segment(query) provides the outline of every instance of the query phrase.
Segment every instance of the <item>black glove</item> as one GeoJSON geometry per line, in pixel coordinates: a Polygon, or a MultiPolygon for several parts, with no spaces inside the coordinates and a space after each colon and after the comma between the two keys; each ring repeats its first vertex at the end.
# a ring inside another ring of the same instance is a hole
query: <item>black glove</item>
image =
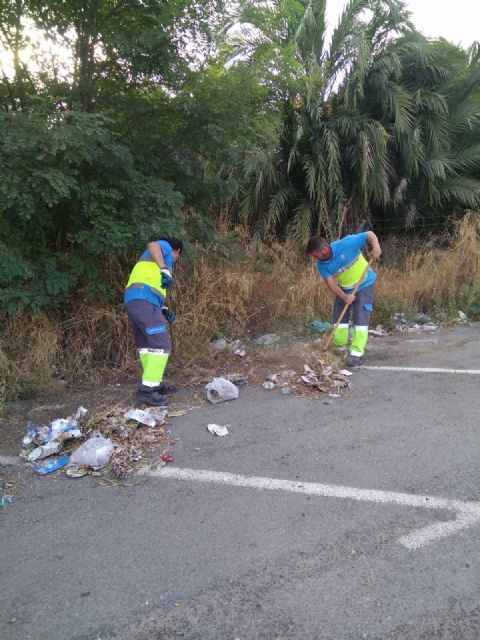
{"type": "Polygon", "coordinates": [[[167,306],[163,306],[162,308],[162,312],[164,316],[169,324],[173,324],[174,321],[176,316],[176,312],[175,310],[169,311],[169,310],[167,306]]]}
{"type": "Polygon", "coordinates": [[[161,276],[161,287],[163,288],[167,288],[172,285],[173,279],[172,275],[169,269],[165,267],[160,270],[161,276]]]}

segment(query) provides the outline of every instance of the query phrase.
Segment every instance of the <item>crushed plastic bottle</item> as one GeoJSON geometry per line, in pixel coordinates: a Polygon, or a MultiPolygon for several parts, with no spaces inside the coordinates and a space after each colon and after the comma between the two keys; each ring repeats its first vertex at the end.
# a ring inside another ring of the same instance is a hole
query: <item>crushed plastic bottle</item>
{"type": "Polygon", "coordinates": [[[27,459],[30,461],[36,461],[34,460],[42,459],[55,454],[59,452],[61,448],[63,443],[60,441],[52,441],[35,449],[30,453],[28,454],[27,459]]]}
{"type": "Polygon", "coordinates": [[[68,464],[69,460],[69,455],[63,455],[56,459],[52,460],[45,464],[46,465],[41,466],[36,463],[34,467],[34,473],[38,475],[45,475],[56,471],[62,468],[68,464]]]}

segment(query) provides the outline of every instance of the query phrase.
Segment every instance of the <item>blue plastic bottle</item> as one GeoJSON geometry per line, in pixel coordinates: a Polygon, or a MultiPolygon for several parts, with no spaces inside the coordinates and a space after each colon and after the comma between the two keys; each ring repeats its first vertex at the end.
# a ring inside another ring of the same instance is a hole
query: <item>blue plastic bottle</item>
{"type": "Polygon", "coordinates": [[[69,455],[61,455],[58,459],[52,460],[42,466],[35,464],[34,467],[34,473],[38,475],[45,475],[53,472],[64,467],[68,463],[69,459],[69,455]]]}

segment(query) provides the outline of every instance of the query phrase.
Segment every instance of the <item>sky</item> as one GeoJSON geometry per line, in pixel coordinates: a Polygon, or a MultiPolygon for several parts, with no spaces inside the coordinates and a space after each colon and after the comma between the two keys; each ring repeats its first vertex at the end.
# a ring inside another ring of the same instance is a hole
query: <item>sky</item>
{"type": "MultiPolygon", "coordinates": [[[[476,40],[480,40],[480,0],[406,0],[407,6],[412,15],[412,20],[417,29],[429,37],[442,37],[467,49],[476,40]]],[[[331,33],[347,0],[327,0],[327,21],[329,25],[328,33],[331,33]]],[[[56,54],[59,67],[71,68],[70,52],[54,46],[50,43],[37,43],[38,49],[45,51],[49,50],[56,54]]],[[[10,56],[3,56],[0,49],[0,72],[5,71],[10,77],[13,71],[10,56]]],[[[30,58],[28,50],[23,53],[22,57],[25,61],[30,58]]]]}
{"type": "MultiPolygon", "coordinates": [[[[428,37],[443,37],[452,42],[467,48],[476,40],[480,40],[480,2],[473,0],[406,0],[407,8],[412,14],[411,18],[416,28],[428,37]]],[[[330,26],[335,25],[342,10],[347,0],[327,0],[327,20],[330,26]]]]}

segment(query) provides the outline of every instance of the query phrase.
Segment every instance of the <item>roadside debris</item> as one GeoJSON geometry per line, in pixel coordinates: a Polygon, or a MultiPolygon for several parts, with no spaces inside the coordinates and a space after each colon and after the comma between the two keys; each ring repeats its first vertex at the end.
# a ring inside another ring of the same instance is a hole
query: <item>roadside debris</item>
{"type": "Polygon", "coordinates": [[[434,332],[438,330],[439,326],[437,323],[432,322],[431,318],[427,314],[419,313],[414,316],[411,321],[408,320],[406,314],[402,313],[395,313],[392,317],[392,322],[394,325],[396,331],[402,332],[406,331],[410,333],[423,331],[426,332],[434,332]]]}
{"type": "Polygon", "coordinates": [[[20,455],[31,462],[35,462],[34,473],[38,475],[45,475],[65,467],[65,474],[71,478],[79,478],[88,474],[99,475],[97,471],[109,465],[117,478],[126,477],[143,457],[144,450],[153,444],[161,442],[165,444],[169,441],[163,432],[167,416],[183,415],[188,409],[173,411],[156,407],[152,407],[145,410],[132,409],[128,411],[117,405],[111,409],[85,419],[88,410],[81,406],[73,417],[53,420],[49,425],[37,425],[31,422],[26,425],[26,434],[22,439],[20,455]],[[53,458],[53,454],[64,452],[61,457],[53,458]],[[43,464],[36,462],[48,458],[43,464]]]}
{"type": "Polygon", "coordinates": [[[51,422],[48,427],[43,425],[39,426],[31,422],[27,423],[26,427],[27,433],[22,439],[21,450],[19,456],[32,461],[44,458],[59,452],[67,440],[82,438],[80,423],[88,413],[87,409],[81,406],[77,410],[76,414],[65,419],[57,419],[51,422]]]}
{"type": "Polygon", "coordinates": [[[59,441],[53,441],[41,446],[36,448],[28,454],[27,458],[29,461],[33,461],[45,458],[58,453],[63,445],[63,442],[59,441]]]}
{"type": "Polygon", "coordinates": [[[219,350],[223,350],[227,348],[227,340],[225,339],[218,339],[211,342],[210,341],[210,346],[214,349],[219,350]]]}
{"type": "Polygon", "coordinates": [[[417,313],[412,319],[413,323],[422,325],[431,323],[431,317],[424,313],[417,313]]]}
{"type": "Polygon", "coordinates": [[[149,427],[155,427],[156,423],[155,419],[149,412],[138,409],[132,409],[124,414],[124,418],[128,421],[128,420],[135,421],[141,424],[145,425],[149,427]]]}
{"type": "Polygon", "coordinates": [[[6,494],[1,498],[0,499],[0,508],[4,508],[5,507],[10,503],[12,502],[14,496],[6,494]]]}
{"type": "Polygon", "coordinates": [[[80,467],[76,466],[68,467],[68,465],[65,471],[66,475],[71,478],[79,478],[91,473],[91,471],[92,471],[90,467],[80,467]]]}
{"type": "Polygon", "coordinates": [[[303,380],[307,385],[312,386],[319,386],[320,381],[317,375],[309,365],[305,364],[304,367],[304,375],[300,376],[301,380],[303,380]]]}
{"type": "Polygon", "coordinates": [[[387,336],[390,334],[385,330],[384,325],[381,324],[377,325],[375,329],[371,329],[367,331],[370,335],[379,336],[387,336]]]}
{"type": "Polygon", "coordinates": [[[458,321],[466,325],[470,324],[470,322],[466,314],[462,311],[458,311],[458,321]]]}
{"type": "Polygon", "coordinates": [[[34,466],[34,473],[37,475],[45,475],[56,471],[63,468],[68,464],[69,460],[69,455],[63,455],[56,459],[53,459],[41,466],[37,462],[34,466]]]}
{"type": "Polygon", "coordinates": [[[314,320],[307,324],[306,327],[318,333],[323,333],[331,329],[332,328],[332,324],[330,322],[326,322],[318,320],[314,320]]]}
{"type": "Polygon", "coordinates": [[[262,336],[261,336],[254,340],[255,344],[259,346],[268,346],[273,344],[279,341],[281,337],[276,334],[266,334],[262,336]]]}
{"type": "Polygon", "coordinates": [[[166,463],[171,462],[173,462],[173,456],[169,454],[162,454],[160,457],[162,461],[166,463]]]}
{"type": "Polygon", "coordinates": [[[248,383],[248,375],[247,375],[240,373],[232,373],[225,376],[225,378],[231,382],[236,385],[247,385],[248,383]]]}
{"type": "MultiPolygon", "coordinates": [[[[148,415],[155,420],[157,425],[164,425],[166,421],[167,416],[172,416],[174,412],[167,409],[161,409],[157,407],[151,407],[144,410],[148,415]]],[[[183,415],[182,413],[178,415],[183,415]]]]}
{"type": "Polygon", "coordinates": [[[270,390],[274,389],[276,385],[275,384],[273,381],[268,380],[262,383],[262,387],[266,390],[270,390]]]}
{"type": "Polygon", "coordinates": [[[392,319],[392,321],[394,325],[396,331],[403,331],[407,328],[408,324],[407,318],[405,314],[397,312],[397,313],[393,314],[392,319]]]}
{"type": "Polygon", "coordinates": [[[229,434],[228,426],[223,426],[211,423],[207,425],[207,430],[214,435],[220,436],[224,436],[229,434]]]}
{"type": "Polygon", "coordinates": [[[191,409],[179,409],[177,410],[169,410],[167,413],[168,417],[179,417],[185,415],[191,409]]]}
{"type": "Polygon", "coordinates": [[[234,340],[230,346],[231,350],[232,350],[233,354],[239,357],[245,357],[247,353],[245,346],[241,341],[237,339],[238,340],[234,340]]]}
{"type": "Polygon", "coordinates": [[[70,458],[70,467],[90,467],[95,470],[100,469],[107,465],[114,451],[114,447],[111,440],[103,437],[99,433],[94,432],[87,441],[78,447],[72,454],[70,458]]]}
{"type": "Polygon", "coordinates": [[[205,387],[207,395],[207,399],[214,404],[235,399],[237,399],[239,395],[239,389],[229,380],[222,377],[215,378],[209,383],[205,387]]]}

